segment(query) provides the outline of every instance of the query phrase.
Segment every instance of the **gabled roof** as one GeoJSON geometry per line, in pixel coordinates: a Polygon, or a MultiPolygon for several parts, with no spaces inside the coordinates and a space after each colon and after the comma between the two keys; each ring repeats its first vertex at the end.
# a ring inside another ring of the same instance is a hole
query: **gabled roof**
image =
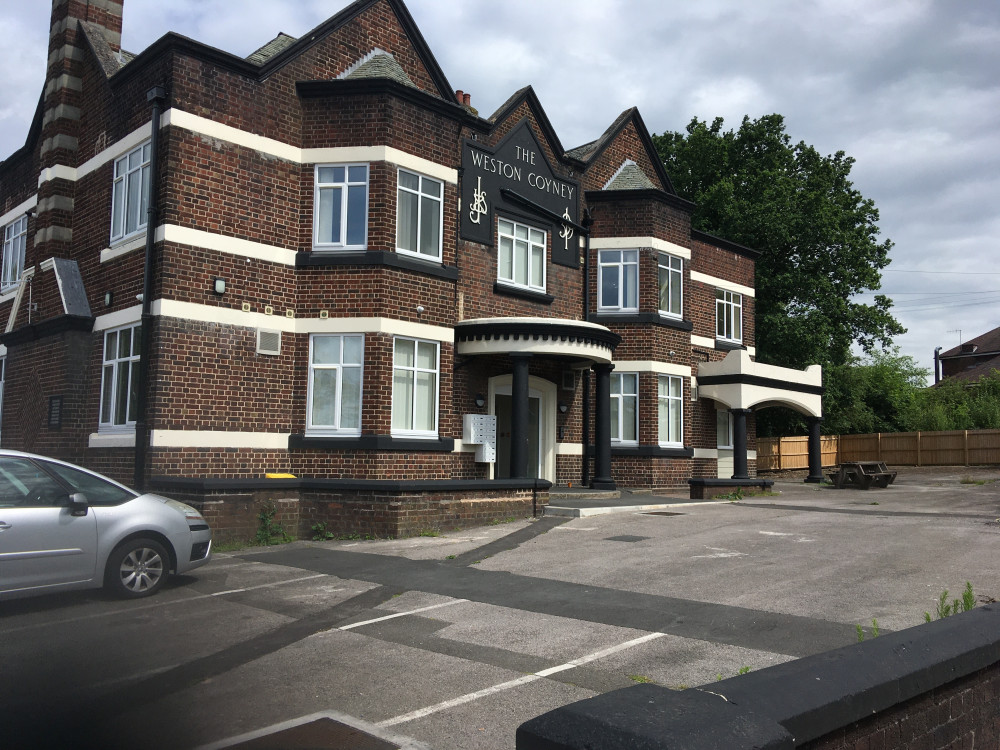
{"type": "Polygon", "coordinates": [[[968,340],[959,345],[940,354],[939,359],[955,357],[980,357],[991,354],[1000,354],[1000,326],[979,336],[968,340]]]}
{"type": "Polygon", "coordinates": [[[580,160],[591,165],[615,139],[618,135],[628,124],[632,123],[656,171],[656,178],[660,180],[660,185],[653,185],[658,189],[662,189],[670,195],[677,195],[664,168],[647,129],[636,107],[632,107],[624,111],[599,138],[595,140],[566,152],[566,157],[580,160]]]}
{"type": "Polygon", "coordinates": [[[997,371],[1000,371],[1000,353],[994,356],[984,360],[969,360],[970,365],[958,372],[943,378],[946,380],[955,380],[972,383],[977,382],[983,378],[992,375],[997,371]]]}
{"type": "Polygon", "coordinates": [[[357,0],[296,40],[285,34],[280,34],[248,57],[243,58],[172,32],[167,33],[135,57],[135,61],[122,69],[119,75],[128,78],[148,61],[152,61],[173,50],[178,50],[249,77],[263,80],[378,3],[386,3],[395,15],[407,38],[426,69],[436,89],[432,94],[450,103],[456,103],[455,93],[402,0],[357,0]]]}
{"type": "Polygon", "coordinates": [[[554,152],[557,156],[563,155],[564,151],[560,141],[532,86],[528,85],[518,90],[501,105],[488,119],[489,124],[495,125],[503,121],[513,114],[520,105],[526,102],[533,113],[536,121],[544,136],[548,141],[554,152]]]}

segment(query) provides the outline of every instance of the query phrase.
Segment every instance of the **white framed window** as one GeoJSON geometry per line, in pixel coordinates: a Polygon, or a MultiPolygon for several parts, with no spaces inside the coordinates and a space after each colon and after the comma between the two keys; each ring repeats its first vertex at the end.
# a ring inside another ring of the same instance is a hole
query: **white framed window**
{"type": "Polygon", "coordinates": [[[683,380],[680,376],[660,375],[658,379],[658,442],[662,445],[683,446],[683,380]]]}
{"type": "Polygon", "coordinates": [[[346,335],[312,334],[309,343],[309,376],[307,394],[307,413],[306,432],[312,434],[360,435],[361,431],[361,415],[364,349],[364,334],[346,335]]]}
{"type": "Polygon", "coordinates": [[[442,258],[443,197],[444,187],[441,181],[401,169],[398,172],[397,207],[397,224],[396,247],[397,251],[437,260],[442,258]]]}
{"type": "Polygon", "coordinates": [[[100,415],[99,425],[101,430],[134,429],[137,403],[137,383],[140,354],[141,324],[134,324],[127,327],[105,331],[103,357],[100,415]]]}
{"type": "Polygon", "coordinates": [[[395,336],[393,356],[392,427],[392,435],[423,437],[436,437],[438,421],[439,347],[438,342],[395,336]]]}
{"type": "Polygon", "coordinates": [[[600,250],[598,256],[599,309],[629,312],[638,312],[639,250],[600,250]]]}
{"type": "Polygon", "coordinates": [[[367,164],[344,164],[340,165],[316,165],[314,172],[314,247],[318,249],[362,249],[366,248],[367,232],[368,192],[369,168],[367,164]]]}
{"type": "Polygon", "coordinates": [[[504,283],[544,292],[546,284],[546,258],[547,232],[501,218],[498,222],[498,280],[504,283]]]}
{"type": "Polygon", "coordinates": [[[679,257],[663,253],[659,253],[658,260],[659,309],[661,315],[680,318],[682,314],[682,298],[683,260],[679,257]]]}
{"type": "Polygon", "coordinates": [[[111,242],[117,241],[146,229],[149,193],[151,144],[146,142],[114,161],[112,201],[111,242]]]}
{"type": "Polygon", "coordinates": [[[742,342],[742,295],[738,293],[717,289],[716,294],[717,326],[716,338],[729,341],[742,342]]]}
{"type": "Polygon", "coordinates": [[[2,275],[0,275],[0,292],[6,291],[16,286],[19,282],[24,265],[28,222],[28,218],[25,214],[4,227],[2,251],[2,275]]]}
{"type": "Polygon", "coordinates": [[[733,449],[733,421],[731,412],[727,409],[720,409],[716,411],[717,417],[717,448],[728,449],[733,449]]]}
{"type": "Polygon", "coordinates": [[[613,443],[638,443],[638,373],[611,373],[610,391],[611,429],[611,439],[613,443]]]}

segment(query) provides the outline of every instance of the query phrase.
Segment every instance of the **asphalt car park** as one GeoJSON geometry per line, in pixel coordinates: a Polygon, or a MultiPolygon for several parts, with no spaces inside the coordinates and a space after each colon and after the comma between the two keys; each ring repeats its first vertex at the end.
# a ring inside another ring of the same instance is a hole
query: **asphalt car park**
{"type": "Polygon", "coordinates": [[[945,588],[957,596],[967,580],[982,598],[999,598],[1000,490],[995,470],[903,471],[889,490],[840,491],[792,482],[776,483],[779,494],[732,502],[688,503],[682,496],[640,498],[633,504],[660,507],[575,517],[548,517],[406,540],[310,542],[216,554],[210,564],[169,581],[155,598],[121,602],[98,590],[0,603],[0,633],[4,647],[0,698],[9,718],[5,747],[69,746],[161,748],[251,746],[257,736],[305,724],[327,733],[327,743],[310,747],[513,748],[516,725],[553,707],[646,680],[681,689],[856,641],[856,625],[892,630],[919,625],[945,588]]]}

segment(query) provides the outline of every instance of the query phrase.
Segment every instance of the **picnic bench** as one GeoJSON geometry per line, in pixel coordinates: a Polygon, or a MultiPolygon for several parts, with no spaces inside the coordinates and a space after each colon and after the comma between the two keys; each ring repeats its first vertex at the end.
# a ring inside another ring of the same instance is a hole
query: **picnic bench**
{"type": "Polygon", "coordinates": [[[842,462],[837,472],[828,474],[829,479],[838,490],[847,487],[855,487],[866,490],[872,487],[887,488],[895,479],[898,472],[889,470],[884,462],[876,461],[842,462]]]}

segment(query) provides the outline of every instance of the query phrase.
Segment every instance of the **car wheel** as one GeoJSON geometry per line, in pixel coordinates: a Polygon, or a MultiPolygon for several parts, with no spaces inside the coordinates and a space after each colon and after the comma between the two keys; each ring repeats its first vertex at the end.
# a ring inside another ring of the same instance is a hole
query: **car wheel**
{"type": "Polygon", "coordinates": [[[169,575],[169,557],[163,546],[155,540],[143,538],[130,540],[120,545],[111,553],[106,567],[105,584],[116,595],[126,598],[138,598],[151,595],[159,590],[169,575]]]}

